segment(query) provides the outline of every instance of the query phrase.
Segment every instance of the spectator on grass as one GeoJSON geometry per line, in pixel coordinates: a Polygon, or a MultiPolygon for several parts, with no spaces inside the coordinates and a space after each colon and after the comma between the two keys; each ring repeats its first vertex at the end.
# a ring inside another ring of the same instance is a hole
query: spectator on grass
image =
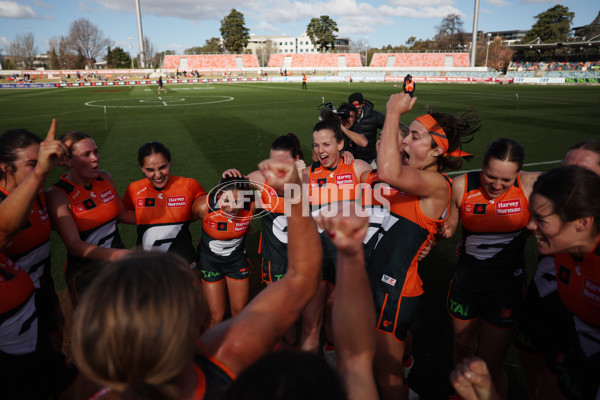
{"type": "Polygon", "coordinates": [[[376,145],[378,130],[383,128],[385,117],[384,115],[374,110],[374,106],[372,102],[364,99],[362,93],[354,93],[349,96],[348,102],[356,107],[357,111],[357,118],[355,127],[366,137],[368,142],[366,147],[358,149],[356,151],[355,157],[364,161],[370,164],[376,157],[376,145]]]}
{"type": "MultiPolygon", "coordinates": [[[[321,249],[314,219],[302,213],[302,194],[299,190],[299,201],[292,204],[288,218],[289,238],[289,270],[286,276],[257,295],[239,315],[205,331],[208,311],[195,277],[184,260],[172,254],[137,254],[106,265],[88,288],[74,317],[73,330],[73,352],[78,363],[85,374],[106,388],[98,399],[143,396],[155,398],[200,398],[218,395],[241,372],[272,349],[285,333],[295,322],[303,309],[315,292],[320,278],[321,249]]],[[[263,161],[259,167],[274,189],[283,194],[284,184],[301,184],[293,158],[263,161]]]]}

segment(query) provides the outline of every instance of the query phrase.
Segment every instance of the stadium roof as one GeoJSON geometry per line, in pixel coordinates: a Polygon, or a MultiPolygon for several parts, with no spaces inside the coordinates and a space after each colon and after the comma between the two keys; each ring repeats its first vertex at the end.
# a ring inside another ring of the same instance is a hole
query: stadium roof
{"type": "Polygon", "coordinates": [[[510,44],[508,47],[514,50],[520,50],[541,49],[539,50],[562,48],[564,47],[569,48],[581,48],[600,47],[600,39],[598,40],[589,41],[573,42],[541,43],[515,44],[510,44]]]}

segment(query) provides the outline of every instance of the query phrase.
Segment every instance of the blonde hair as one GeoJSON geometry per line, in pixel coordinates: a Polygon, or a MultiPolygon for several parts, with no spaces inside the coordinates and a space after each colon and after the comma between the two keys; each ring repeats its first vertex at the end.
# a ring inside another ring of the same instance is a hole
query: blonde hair
{"type": "Polygon", "coordinates": [[[208,309],[195,276],[183,259],[171,253],[140,252],[104,266],[99,274],[86,290],[74,314],[72,344],[75,361],[84,374],[97,383],[121,393],[150,385],[167,398],[176,398],[178,393],[176,382],[184,370],[190,366],[194,353],[196,340],[205,327],[208,309]]]}

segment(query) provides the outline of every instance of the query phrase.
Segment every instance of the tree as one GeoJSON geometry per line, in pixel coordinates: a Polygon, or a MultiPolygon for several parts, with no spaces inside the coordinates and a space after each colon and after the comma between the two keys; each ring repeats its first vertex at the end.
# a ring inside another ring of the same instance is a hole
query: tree
{"type": "Polygon", "coordinates": [[[530,43],[539,37],[543,43],[553,43],[566,41],[571,30],[571,26],[574,16],[574,12],[569,12],[568,7],[560,5],[556,5],[535,16],[536,22],[522,40],[522,43],[530,43]]]}
{"type": "Polygon", "coordinates": [[[155,47],[151,41],[146,37],[144,37],[144,43],[145,67],[147,68],[151,68],[159,64],[155,61],[157,61],[155,58],[155,51],[156,53],[155,47]]]}
{"type": "Polygon", "coordinates": [[[58,56],[54,47],[52,47],[50,54],[50,69],[55,70],[56,70],[60,69],[60,65],[58,56]]]}
{"type": "Polygon", "coordinates": [[[442,50],[457,49],[464,45],[463,30],[463,22],[461,17],[457,14],[450,14],[443,18],[441,24],[436,27],[437,32],[434,38],[435,40],[435,48],[442,50]]]}
{"type": "MultiPolygon", "coordinates": [[[[125,52],[123,48],[119,47],[115,47],[110,53],[110,57],[112,60],[112,64],[113,68],[131,68],[131,58],[129,53],[125,52]]],[[[108,62],[108,56],[107,59],[108,62]]]]}
{"type": "Polygon", "coordinates": [[[595,19],[588,25],[579,31],[579,36],[582,36],[584,40],[589,40],[599,35],[600,35],[600,12],[599,12],[595,19]]]}
{"type": "Polygon", "coordinates": [[[10,43],[9,48],[9,52],[15,64],[19,65],[25,69],[29,69],[33,68],[33,64],[37,52],[37,48],[35,45],[34,35],[32,32],[22,35],[16,35],[15,40],[10,43]]]}
{"type": "Polygon", "coordinates": [[[83,18],[79,18],[71,23],[68,36],[70,49],[81,55],[84,59],[84,64],[90,67],[92,67],[97,58],[101,55],[105,48],[110,44],[110,40],[104,37],[103,33],[97,26],[87,19],[83,18]]]}
{"type": "Polygon", "coordinates": [[[105,57],[106,64],[106,68],[114,68],[114,63],[110,46],[108,46],[106,58],[105,57]]]}
{"type": "Polygon", "coordinates": [[[184,54],[191,54],[214,53],[222,53],[222,40],[218,38],[213,37],[213,38],[206,40],[204,46],[197,46],[189,48],[184,50],[184,54]]]}
{"type": "Polygon", "coordinates": [[[223,39],[224,46],[229,52],[236,53],[241,53],[248,44],[249,40],[249,29],[245,27],[245,22],[243,13],[240,12],[233,8],[231,11],[221,22],[220,32],[223,39]]]}
{"type": "Polygon", "coordinates": [[[306,31],[307,35],[320,52],[324,52],[328,48],[335,49],[335,37],[334,32],[338,32],[339,30],[336,22],[326,15],[323,15],[318,18],[312,18],[307,27],[306,31]]]}

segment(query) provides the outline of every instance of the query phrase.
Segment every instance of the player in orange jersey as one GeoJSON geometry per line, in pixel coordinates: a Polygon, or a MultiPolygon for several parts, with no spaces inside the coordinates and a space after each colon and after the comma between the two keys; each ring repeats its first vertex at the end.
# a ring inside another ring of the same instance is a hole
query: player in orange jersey
{"type": "MultiPolygon", "coordinates": [[[[341,154],[344,144],[344,136],[339,121],[324,119],[316,124],[313,129],[313,155],[318,159],[310,167],[304,170],[304,180],[309,186],[309,201],[312,214],[316,217],[323,213],[327,214],[340,203],[354,204],[357,200],[359,179],[363,173],[371,170],[371,166],[362,160],[354,160],[351,164],[346,164],[341,154]]],[[[302,329],[300,341],[300,348],[306,351],[317,352],[319,346],[321,325],[324,319],[326,335],[325,354],[327,358],[332,359],[334,341],[331,324],[331,309],[335,292],[335,264],[337,256],[337,250],[325,232],[321,231],[321,239],[323,246],[323,275],[321,284],[317,293],[303,313],[302,329]]]]}
{"type": "Polygon", "coordinates": [[[473,356],[478,348],[478,354],[487,364],[495,386],[503,398],[507,392],[507,378],[502,366],[505,354],[514,335],[519,310],[523,300],[526,274],[524,249],[528,233],[526,226],[529,220],[528,200],[535,181],[540,173],[521,171],[524,159],[524,148],[511,139],[502,138],[491,142],[484,156],[482,171],[470,172],[455,179],[452,188],[452,202],[449,216],[443,228],[445,237],[450,237],[456,230],[460,219],[463,229],[463,241],[455,275],[451,284],[448,299],[448,310],[453,319],[454,333],[454,364],[458,365],[463,360],[473,356]]]}
{"type": "Polygon", "coordinates": [[[46,323],[49,319],[46,308],[38,308],[38,303],[48,301],[53,305],[46,295],[38,299],[43,290],[54,290],[53,286],[45,288],[40,273],[46,269],[44,244],[47,240],[44,222],[48,217],[40,197],[47,177],[51,170],[68,151],[67,146],[54,138],[57,125],[54,119],[45,141],[41,141],[36,136],[24,130],[6,132],[0,139],[0,167],[4,185],[2,193],[7,194],[0,203],[0,383],[2,387],[2,398],[19,400],[45,398],[73,399],[87,397],[80,384],[76,368],[61,354],[54,350],[48,336],[46,323]],[[15,264],[4,252],[8,250],[12,257],[24,264],[27,271],[15,264]],[[26,239],[23,233],[31,235],[26,239]],[[21,248],[21,253],[14,251],[21,248]],[[27,248],[28,243],[33,247],[27,248]]]}
{"type": "Polygon", "coordinates": [[[535,234],[538,251],[545,256],[553,253],[556,271],[556,281],[561,301],[573,316],[573,339],[569,344],[568,350],[558,361],[558,367],[552,374],[547,373],[537,398],[544,399],[564,398],[575,399],[598,399],[600,394],[598,375],[600,368],[600,201],[600,176],[586,168],[572,165],[557,168],[542,174],[534,185],[530,200],[531,219],[527,227],[535,234]]]}
{"type": "Polygon", "coordinates": [[[442,172],[445,168],[458,169],[462,163],[462,157],[471,156],[459,150],[462,144],[467,141],[479,130],[479,121],[472,113],[466,113],[458,117],[447,113],[433,112],[418,117],[410,124],[408,135],[403,137],[400,127],[401,117],[411,110],[417,99],[403,93],[391,95],[386,107],[386,118],[377,155],[378,179],[390,185],[393,190],[390,197],[390,214],[383,220],[379,239],[367,268],[378,313],[376,331],[377,348],[374,364],[375,375],[383,399],[405,398],[407,391],[404,385],[403,359],[408,326],[412,320],[419,297],[423,292],[417,270],[419,254],[428,243],[446,217],[450,199],[450,181],[442,172]]]}
{"type": "Polygon", "coordinates": [[[223,320],[227,305],[226,290],[229,295],[231,311],[233,317],[239,314],[248,301],[249,295],[249,279],[250,265],[248,260],[244,243],[245,236],[249,233],[254,210],[254,193],[247,178],[227,177],[222,178],[218,186],[210,192],[209,196],[204,196],[199,207],[199,216],[202,220],[202,235],[197,247],[199,267],[201,273],[203,289],[209,306],[211,316],[209,326],[212,327],[223,320]]]}
{"type": "Polygon", "coordinates": [[[201,196],[206,194],[202,186],[194,178],[187,178],[171,175],[171,154],[167,147],[158,142],[148,142],[140,147],[138,151],[138,162],[145,178],[131,183],[127,188],[123,200],[125,207],[128,211],[125,222],[137,224],[137,245],[146,251],[153,250],[162,252],[171,251],[176,253],[188,261],[192,268],[196,268],[196,253],[189,228],[190,223],[200,217],[201,196]]]}
{"type": "Polygon", "coordinates": [[[53,226],[61,237],[68,251],[65,278],[72,302],[77,303],[77,287],[79,283],[76,275],[86,267],[98,260],[115,260],[129,253],[123,246],[117,226],[118,219],[124,216],[125,210],[112,178],[108,172],[99,170],[100,157],[95,141],[88,135],[79,131],[70,131],[60,137],[61,142],[69,144],[69,153],[62,161],[68,172],[46,192],[49,212],[53,226]]]}

